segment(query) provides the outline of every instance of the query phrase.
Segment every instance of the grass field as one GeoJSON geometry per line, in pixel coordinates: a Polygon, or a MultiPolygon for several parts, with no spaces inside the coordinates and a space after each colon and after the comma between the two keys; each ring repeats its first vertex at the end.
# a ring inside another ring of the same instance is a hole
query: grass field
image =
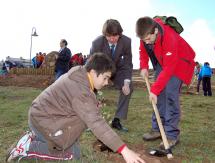
{"type": "MultiPolygon", "coordinates": [[[[174,155],[182,160],[183,163],[197,163],[208,162],[215,163],[215,97],[204,97],[201,95],[196,95],[182,94],[181,99],[181,104],[182,114],[180,126],[181,130],[180,144],[173,150],[174,155]]],[[[0,163],[4,162],[6,150],[24,131],[28,129],[27,122],[27,117],[28,109],[33,99],[43,90],[31,88],[11,87],[0,87],[0,163]]],[[[148,101],[147,91],[145,90],[135,89],[130,103],[128,120],[123,122],[125,126],[129,128],[129,133],[119,133],[122,138],[131,148],[135,145],[142,144],[147,148],[152,147],[156,147],[161,141],[149,142],[143,142],[142,137],[143,133],[149,131],[151,126],[150,122],[151,122],[152,107],[148,101]]],[[[91,132],[85,132],[80,139],[83,157],[82,162],[97,163],[110,162],[106,154],[94,152],[92,148],[92,143],[96,140],[91,132]]],[[[117,91],[110,89],[103,90],[103,93],[107,104],[104,108],[103,111],[108,121],[112,118],[106,115],[113,115],[116,103],[117,91]]],[[[31,161],[22,161],[26,163],[31,161]]]]}

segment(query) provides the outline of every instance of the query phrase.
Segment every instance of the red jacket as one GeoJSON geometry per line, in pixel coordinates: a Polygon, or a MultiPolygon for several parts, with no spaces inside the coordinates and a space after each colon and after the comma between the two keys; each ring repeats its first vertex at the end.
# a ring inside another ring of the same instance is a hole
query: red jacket
{"type": "Polygon", "coordinates": [[[77,54],[76,54],[72,56],[70,60],[71,63],[74,63],[78,65],[83,65],[83,58],[81,57],[77,54]]]}
{"type": "MultiPolygon", "coordinates": [[[[162,37],[160,31],[158,34],[156,41],[154,45],[154,52],[158,61],[162,68],[162,70],[156,80],[151,87],[151,92],[157,95],[159,95],[161,91],[165,88],[168,82],[172,76],[175,76],[182,80],[185,84],[190,84],[193,75],[195,64],[194,60],[195,56],[195,53],[188,43],[177,33],[172,28],[167,25],[164,25],[161,20],[162,19],[155,19],[156,22],[159,23],[163,30],[163,32],[162,37]]],[[[140,41],[140,69],[148,69],[148,64],[149,58],[143,43],[143,41],[140,41]]]]}

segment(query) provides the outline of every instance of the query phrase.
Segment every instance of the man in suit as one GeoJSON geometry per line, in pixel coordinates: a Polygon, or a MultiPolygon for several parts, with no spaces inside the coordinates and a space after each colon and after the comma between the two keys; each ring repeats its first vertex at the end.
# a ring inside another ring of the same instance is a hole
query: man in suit
{"type": "Polygon", "coordinates": [[[120,90],[117,109],[115,113],[115,115],[112,121],[112,127],[121,131],[128,131],[128,129],[122,126],[121,122],[120,124],[120,119],[127,119],[127,117],[129,102],[133,90],[132,87],[131,82],[133,65],[132,64],[131,40],[131,39],[126,36],[122,34],[123,30],[120,24],[117,20],[111,19],[109,19],[104,23],[102,33],[104,33],[93,41],[91,49],[90,54],[92,54],[96,52],[102,52],[110,57],[114,62],[116,66],[116,72],[114,76],[111,80],[113,81],[115,87],[120,90]]]}
{"type": "Polygon", "coordinates": [[[65,39],[62,39],[60,42],[60,48],[61,48],[59,52],[59,55],[56,56],[57,60],[56,58],[55,69],[55,80],[56,80],[62,75],[68,72],[69,68],[69,63],[71,56],[71,52],[69,48],[67,48],[68,43],[67,42],[65,39]]]}

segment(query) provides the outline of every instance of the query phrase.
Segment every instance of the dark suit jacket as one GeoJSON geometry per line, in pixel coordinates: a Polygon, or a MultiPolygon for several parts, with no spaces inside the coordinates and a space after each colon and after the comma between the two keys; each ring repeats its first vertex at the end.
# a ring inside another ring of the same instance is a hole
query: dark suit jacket
{"type": "Polygon", "coordinates": [[[67,72],[69,69],[69,63],[71,56],[71,52],[69,48],[65,47],[59,54],[55,64],[55,71],[60,70],[67,72]]]}
{"type": "Polygon", "coordinates": [[[92,42],[92,46],[90,52],[90,54],[92,54],[96,52],[102,52],[110,57],[115,62],[116,68],[116,72],[113,78],[114,85],[118,87],[120,90],[124,83],[124,79],[130,79],[131,81],[132,75],[132,71],[133,67],[132,60],[131,43],[131,39],[124,35],[122,35],[119,39],[117,43],[117,45],[115,49],[114,58],[112,58],[111,51],[107,40],[104,36],[100,36],[97,38],[92,42]]]}

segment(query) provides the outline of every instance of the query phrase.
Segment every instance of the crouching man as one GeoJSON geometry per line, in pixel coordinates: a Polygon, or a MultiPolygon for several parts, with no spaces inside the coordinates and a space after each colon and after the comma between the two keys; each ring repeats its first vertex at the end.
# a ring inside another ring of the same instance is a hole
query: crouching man
{"type": "Polygon", "coordinates": [[[80,155],[79,138],[86,128],[90,128],[93,133],[97,138],[114,151],[121,154],[127,163],[145,163],[136,153],[129,149],[119,137],[109,126],[101,116],[96,97],[94,93],[94,89],[98,90],[108,84],[108,80],[115,71],[115,67],[111,59],[106,55],[102,53],[97,53],[92,56],[84,67],[80,66],[72,68],[69,72],[65,74],[46,89],[33,101],[29,111],[29,126],[31,131],[26,133],[11,149],[5,161],[9,162],[12,160],[25,158],[28,159],[35,158],[33,159],[54,160],[66,160],[79,159],[80,155]]]}

